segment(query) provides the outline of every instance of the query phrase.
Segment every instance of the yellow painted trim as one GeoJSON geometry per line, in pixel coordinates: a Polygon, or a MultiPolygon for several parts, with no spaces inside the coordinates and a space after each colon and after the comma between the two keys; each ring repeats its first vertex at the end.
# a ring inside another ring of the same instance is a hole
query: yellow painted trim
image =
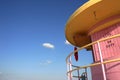
{"type": "Polygon", "coordinates": [[[104,38],[98,40],[91,43],[85,45],[79,48],[73,52],[72,52],[68,55],[66,59],[66,63],[69,64],[68,59],[69,61],[70,56],[72,56],[72,55],[80,50],[81,50],[88,47],[93,45],[97,43],[98,42],[106,41],[107,40],[115,38],[120,37],[120,34],[118,34],[104,38]]]}
{"type": "Polygon", "coordinates": [[[89,31],[88,35],[92,35],[94,33],[104,29],[110,26],[119,22],[120,22],[120,18],[114,20],[112,20],[103,24],[98,26],[90,32],[89,31]]]}
{"type": "Polygon", "coordinates": [[[93,5],[103,0],[91,0],[87,2],[79,8],[73,13],[73,16],[72,14],[68,21],[67,23],[68,23],[79,14],[81,13],[88,8],[93,5]]]}
{"type": "MultiPolygon", "coordinates": [[[[72,55],[77,52],[89,46],[91,46],[97,43],[98,42],[106,41],[107,40],[115,38],[120,37],[120,34],[116,34],[118,35],[115,35],[104,38],[101,39],[93,42],[81,47],[82,48],[79,48],[73,52],[72,52],[67,56],[66,60],[66,64],[70,64],[69,60],[72,55]]],[[[84,66],[79,66],[74,69],[71,70],[67,72],[67,74],[80,69],[91,67],[96,66],[101,64],[105,64],[113,62],[117,62],[120,61],[120,58],[116,58],[118,59],[107,60],[102,63],[100,62],[88,65],[84,66]]],[[[73,64],[72,63],[72,65],[73,65],[73,64]]]]}
{"type": "Polygon", "coordinates": [[[92,31],[88,34],[88,33],[91,28],[91,27],[100,22],[112,16],[114,16],[120,14],[120,0],[91,0],[89,1],[84,4],[78,9],[77,9],[69,19],[66,24],[65,33],[65,35],[68,41],[75,46],[81,47],[82,46],[91,42],[89,40],[91,39],[87,36],[91,35],[91,34],[103,29],[108,27],[116,23],[120,22],[118,19],[116,20],[109,21],[109,23],[106,22],[105,24],[99,26],[99,27],[92,31]],[[78,39],[76,41],[73,39],[75,35],[79,35],[78,34],[83,36],[78,38],[80,39],[78,39]],[[80,41],[82,42],[77,42],[80,41]],[[84,37],[83,35],[84,33],[84,37]]]}
{"type": "Polygon", "coordinates": [[[84,66],[78,66],[78,67],[67,72],[67,74],[80,69],[84,69],[89,67],[93,67],[101,64],[105,64],[109,63],[116,62],[120,61],[120,58],[116,59],[115,59],[104,61],[103,63],[99,62],[92,64],[84,66]]]}

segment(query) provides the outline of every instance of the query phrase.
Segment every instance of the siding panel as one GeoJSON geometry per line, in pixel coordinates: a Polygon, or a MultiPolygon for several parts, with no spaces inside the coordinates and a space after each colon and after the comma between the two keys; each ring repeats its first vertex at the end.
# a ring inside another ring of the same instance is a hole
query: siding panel
{"type": "MultiPolygon", "coordinates": [[[[100,42],[101,49],[102,53],[102,56],[104,60],[108,60],[118,58],[120,58],[120,37],[112,39],[102,42],[100,42]]],[[[91,38],[92,42],[103,38],[111,36],[116,34],[120,34],[120,23],[113,25],[108,28],[105,29],[91,35],[91,38]]],[[[113,63],[105,64],[104,67],[105,65],[106,77],[107,75],[107,80],[120,80],[120,62],[115,62],[113,63]]],[[[92,75],[92,80],[103,80],[102,71],[101,65],[99,65],[97,66],[91,67],[92,75]]],[[[98,48],[97,44],[96,44],[92,46],[93,48],[93,53],[95,57],[95,62],[99,62],[100,60],[99,51],[98,53],[98,48]]]]}

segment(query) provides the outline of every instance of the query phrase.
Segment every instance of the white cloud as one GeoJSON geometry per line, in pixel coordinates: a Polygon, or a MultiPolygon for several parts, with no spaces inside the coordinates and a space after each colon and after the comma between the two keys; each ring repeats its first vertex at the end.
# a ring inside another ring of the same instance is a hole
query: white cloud
{"type": "Polygon", "coordinates": [[[43,46],[47,48],[52,48],[53,50],[54,46],[54,45],[50,43],[43,43],[43,46]]]}
{"type": "Polygon", "coordinates": [[[70,42],[69,43],[66,39],[65,44],[70,45],[71,45],[70,42]]]}
{"type": "Polygon", "coordinates": [[[45,60],[47,61],[42,61],[41,60],[40,65],[48,65],[52,63],[52,61],[51,60],[45,60]]]}
{"type": "Polygon", "coordinates": [[[51,64],[53,62],[49,60],[46,61],[47,64],[51,64]]]}

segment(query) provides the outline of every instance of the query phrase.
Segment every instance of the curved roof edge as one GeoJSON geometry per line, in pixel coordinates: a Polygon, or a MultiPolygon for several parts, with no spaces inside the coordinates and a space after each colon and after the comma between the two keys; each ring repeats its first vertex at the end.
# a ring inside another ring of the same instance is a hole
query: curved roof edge
{"type": "Polygon", "coordinates": [[[89,30],[90,32],[91,27],[92,27],[96,24],[106,19],[112,17],[110,16],[114,16],[120,14],[120,4],[119,6],[120,0],[91,0],[89,1],[84,4],[74,12],[67,22],[65,30],[65,34],[68,41],[75,46],[80,47],[85,45],[91,42],[89,35],[91,35],[91,34],[100,30],[106,28],[106,26],[109,26],[118,22],[120,22],[120,20],[119,19],[115,20],[113,20],[109,23],[104,23],[106,24],[101,26],[104,28],[97,28],[89,33],[88,35],[89,30]]]}

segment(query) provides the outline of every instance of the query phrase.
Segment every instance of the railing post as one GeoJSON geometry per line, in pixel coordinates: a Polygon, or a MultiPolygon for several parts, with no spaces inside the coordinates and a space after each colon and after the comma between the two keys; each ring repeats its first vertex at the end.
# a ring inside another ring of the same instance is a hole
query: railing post
{"type": "MultiPolygon", "coordinates": [[[[67,72],[69,72],[69,64],[67,63],[66,62],[67,66],[67,72]]],[[[69,73],[67,73],[67,76],[68,80],[70,80],[69,77],[69,73]]]]}
{"type": "Polygon", "coordinates": [[[67,64],[67,70],[69,73],[67,73],[68,80],[72,80],[72,72],[70,72],[68,71],[72,70],[72,66],[71,55],[67,64]]]}
{"type": "Polygon", "coordinates": [[[80,77],[79,71],[80,70],[77,70],[78,76],[78,80],[80,80],[80,78],[79,75],[80,77]]]}
{"type": "Polygon", "coordinates": [[[86,80],[88,80],[87,68],[85,68],[86,78],[86,80]]]}
{"type": "Polygon", "coordinates": [[[103,75],[104,80],[106,80],[106,76],[105,69],[103,62],[102,52],[100,47],[100,43],[98,42],[97,43],[99,52],[100,58],[100,60],[102,64],[101,63],[103,75]]]}
{"type": "MultiPolygon", "coordinates": [[[[120,58],[106,61],[103,62],[102,53],[101,49],[100,48],[100,43],[98,43],[109,39],[110,39],[118,37],[120,37],[120,34],[116,34],[118,35],[115,35],[105,38],[95,41],[84,46],[83,46],[77,50],[81,50],[87,47],[92,45],[97,44],[99,52],[100,58],[100,62],[92,64],[86,66],[82,66],[81,69],[84,68],[96,66],[101,64],[102,68],[103,76],[104,80],[107,80],[105,72],[105,69],[104,64],[107,64],[108,63],[120,61],[120,58]]],[[[69,54],[66,59],[67,67],[67,72],[68,80],[72,80],[72,76],[73,78],[72,73],[74,71],[78,69],[72,69],[72,67],[71,56],[75,53],[73,52],[69,54]],[[70,72],[70,70],[71,70],[71,71],[70,72]]],[[[79,65],[78,67],[80,67],[79,65]]]]}
{"type": "MultiPolygon", "coordinates": [[[[70,58],[70,70],[72,70],[72,64],[71,55],[70,58]]],[[[72,80],[72,72],[70,72],[70,80],[72,80]]]]}

